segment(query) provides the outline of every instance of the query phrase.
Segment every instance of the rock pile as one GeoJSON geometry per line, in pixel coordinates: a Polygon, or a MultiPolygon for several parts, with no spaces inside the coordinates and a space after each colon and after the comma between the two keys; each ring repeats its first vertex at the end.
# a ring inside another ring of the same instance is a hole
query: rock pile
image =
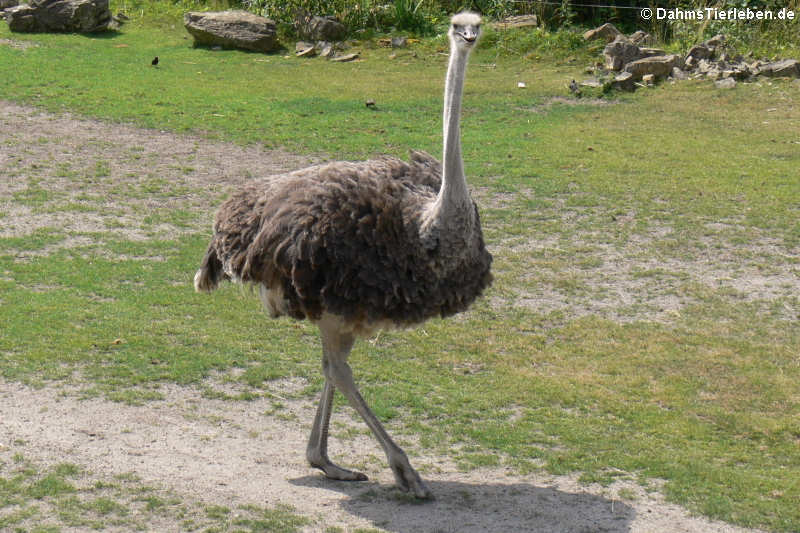
{"type": "Polygon", "coordinates": [[[348,44],[344,42],[334,43],[326,41],[319,41],[315,43],[304,41],[297,41],[295,48],[295,55],[298,57],[311,57],[318,56],[323,57],[335,62],[345,62],[354,60],[359,58],[359,53],[341,54],[337,52],[350,48],[348,44]]]}
{"type": "Polygon", "coordinates": [[[750,81],[759,76],[800,78],[800,62],[793,59],[771,61],[754,59],[751,53],[744,56],[737,54],[726,45],[725,35],[718,35],[691,48],[686,55],[667,54],[662,50],[640,46],[654,41],[649,34],[639,31],[628,37],[608,23],[584,34],[585,39],[604,39],[608,43],[603,50],[604,61],[586,70],[595,76],[584,81],[581,86],[609,88],[632,91],[638,86],[649,85],[663,79],[679,80],[705,78],[715,80],[717,88],[733,88],[737,81],[750,81]]]}
{"type": "Polygon", "coordinates": [[[312,57],[316,55],[327,58],[333,58],[337,49],[343,49],[344,47],[328,41],[319,41],[315,43],[304,41],[298,41],[295,48],[296,56],[301,57],[312,57]]]}
{"type": "MultiPolygon", "coordinates": [[[[242,49],[263,52],[269,52],[282,47],[278,41],[275,21],[239,9],[219,12],[189,12],[184,15],[184,27],[193,36],[195,45],[242,49]]],[[[347,28],[333,17],[323,17],[304,14],[298,16],[296,24],[302,39],[296,43],[295,52],[298,57],[310,57],[318,55],[336,61],[347,61],[357,58],[358,54],[337,55],[336,51],[347,47],[340,41],[346,36],[347,28]]]]}

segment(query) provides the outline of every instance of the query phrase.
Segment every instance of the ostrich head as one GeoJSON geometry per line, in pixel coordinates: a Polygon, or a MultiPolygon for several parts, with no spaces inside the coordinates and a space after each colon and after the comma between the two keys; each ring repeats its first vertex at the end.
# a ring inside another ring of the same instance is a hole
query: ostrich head
{"type": "Polygon", "coordinates": [[[451,26],[448,32],[448,36],[452,46],[459,50],[470,51],[477,42],[480,35],[482,21],[480,16],[475,13],[466,11],[454,15],[451,20],[451,26]]]}

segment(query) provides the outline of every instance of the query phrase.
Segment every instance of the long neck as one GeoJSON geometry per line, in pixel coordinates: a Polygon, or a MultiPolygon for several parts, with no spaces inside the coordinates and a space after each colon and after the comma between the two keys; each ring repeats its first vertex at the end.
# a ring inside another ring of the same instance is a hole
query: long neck
{"type": "Polygon", "coordinates": [[[462,93],[468,55],[467,51],[452,46],[446,78],[445,87],[443,119],[443,169],[442,184],[437,201],[439,209],[447,211],[451,208],[469,205],[469,196],[464,174],[460,138],[460,124],[462,93]]]}

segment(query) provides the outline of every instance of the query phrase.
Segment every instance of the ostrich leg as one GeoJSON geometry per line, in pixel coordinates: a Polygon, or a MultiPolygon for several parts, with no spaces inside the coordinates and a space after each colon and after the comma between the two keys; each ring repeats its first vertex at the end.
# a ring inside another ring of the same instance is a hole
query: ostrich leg
{"type": "Polygon", "coordinates": [[[326,379],[313,425],[307,449],[307,458],[311,466],[318,468],[324,472],[327,477],[338,480],[357,481],[367,480],[367,476],[362,473],[349,470],[340,467],[330,461],[327,455],[328,428],[332,411],[332,402],[335,389],[331,381],[326,379]]]}
{"type": "MultiPolygon", "coordinates": [[[[333,384],[342,392],[350,404],[361,416],[372,431],[384,450],[397,483],[403,491],[412,491],[417,498],[427,498],[431,496],[431,492],[411,465],[405,453],[391,438],[369,408],[355,385],[347,359],[355,339],[351,333],[343,333],[341,321],[335,318],[325,317],[319,322],[324,354],[322,367],[326,377],[326,386],[317,416],[318,419],[325,418],[326,414],[322,409],[326,393],[332,397],[333,384]],[[329,383],[331,391],[327,391],[329,383]]],[[[328,407],[327,416],[331,413],[328,407]]]]}

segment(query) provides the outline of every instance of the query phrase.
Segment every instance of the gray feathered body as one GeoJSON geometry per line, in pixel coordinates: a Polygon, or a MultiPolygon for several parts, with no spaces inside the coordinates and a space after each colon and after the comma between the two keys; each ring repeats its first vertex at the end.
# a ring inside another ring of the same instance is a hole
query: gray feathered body
{"type": "Polygon", "coordinates": [[[465,310],[491,282],[490,266],[492,257],[485,247],[475,202],[465,208],[466,215],[439,228],[423,223],[441,185],[441,166],[436,159],[422,152],[412,152],[409,163],[390,156],[358,163],[333,162],[259,180],[244,186],[222,205],[216,216],[213,236],[195,281],[196,289],[210,291],[223,279],[262,285],[262,299],[272,314],[317,320],[325,313],[341,316],[358,333],[367,333],[379,327],[412,325],[436,316],[444,317],[465,310]]]}

